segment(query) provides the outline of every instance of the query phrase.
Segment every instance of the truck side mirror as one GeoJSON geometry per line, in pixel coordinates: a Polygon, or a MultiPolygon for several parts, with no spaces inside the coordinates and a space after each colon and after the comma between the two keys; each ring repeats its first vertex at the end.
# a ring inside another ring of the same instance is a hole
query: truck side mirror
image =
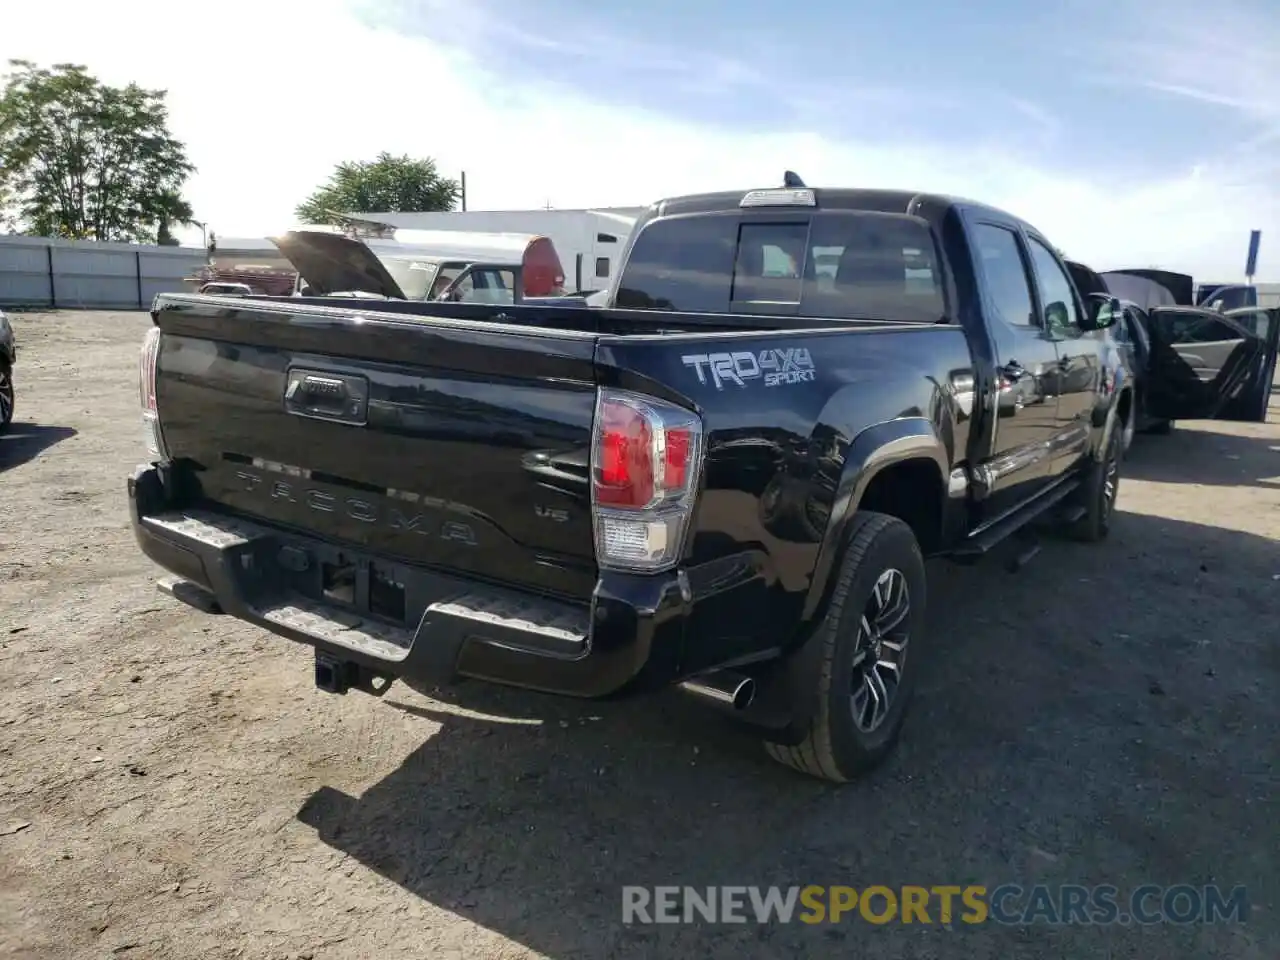
{"type": "Polygon", "coordinates": [[[1090,308],[1087,314],[1083,325],[1086,330],[1101,330],[1113,327],[1118,321],[1123,311],[1121,303],[1118,298],[1112,297],[1103,298],[1097,297],[1090,300],[1090,308]]]}

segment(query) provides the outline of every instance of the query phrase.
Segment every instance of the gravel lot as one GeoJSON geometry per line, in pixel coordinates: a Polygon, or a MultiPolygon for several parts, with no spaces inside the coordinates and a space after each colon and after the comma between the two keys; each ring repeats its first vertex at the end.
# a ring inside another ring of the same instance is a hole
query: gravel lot
{"type": "Polygon", "coordinates": [[[0,956],[242,958],[793,957],[962,958],[1189,957],[1275,960],[1280,954],[1277,645],[1280,562],[1280,410],[1269,424],[1184,423],[1169,437],[1139,437],[1127,468],[1112,540],[1101,549],[1054,541],[1016,577],[995,565],[935,569],[931,649],[899,755],[870,781],[838,790],[770,763],[756,743],[677,695],[604,707],[467,684],[428,698],[398,685],[382,700],[314,691],[309,651],[229,619],[204,617],[159,594],[128,529],[123,478],[143,453],[135,376],[143,313],[18,314],[18,421],[0,449],[0,956]],[[1246,884],[1252,909],[1246,925],[1128,927],[865,924],[623,927],[622,884],[982,884],[1246,884]]]}

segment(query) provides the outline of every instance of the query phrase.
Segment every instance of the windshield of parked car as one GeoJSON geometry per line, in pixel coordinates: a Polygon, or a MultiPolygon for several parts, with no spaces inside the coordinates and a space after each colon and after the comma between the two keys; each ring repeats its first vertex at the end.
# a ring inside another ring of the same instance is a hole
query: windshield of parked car
{"type": "Polygon", "coordinates": [[[409,301],[426,299],[426,294],[436,276],[438,266],[435,262],[404,257],[378,256],[379,260],[409,301]]]}
{"type": "Polygon", "coordinates": [[[731,312],[937,323],[947,313],[941,273],[931,232],[925,221],[903,215],[842,211],[755,222],[736,213],[660,218],[641,229],[624,269],[615,300],[616,307],[717,313],[731,312]]]}

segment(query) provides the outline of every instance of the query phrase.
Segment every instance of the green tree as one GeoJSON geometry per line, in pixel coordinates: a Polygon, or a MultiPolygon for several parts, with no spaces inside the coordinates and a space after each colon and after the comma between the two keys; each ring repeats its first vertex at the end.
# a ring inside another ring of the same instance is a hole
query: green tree
{"type": "Polygon", "coordinates": [[[152,242],[160,231],[191,217],[191,209],[181,198],[181,187],[195,169],[188,161],[184,146],[169,133],[165,91],[143,89],[135,83],[120,88],[103,84],[79,65],[63,63],[45,69],[25,60],[13,60],[0,99],[0,193],[5,219],[36,235],[112,241],[152,242]]]}
{"type": "Polygon", "coordinates": [[[295,208],[295,213],[303,222],[315,224],[333,224],[338,222],[341,214],[358,212],[447,211],[453,209],[460,195],[460,186],[457,181],[444,177],[438,172],[435,161],[429,158],[418,159],[381,152],[374,161],[345,162],[338,165],[328,181],[295,208]]]}
{"type": "Polygon", "coordinates": [[[157,221],[156,244],[174,246],[179,245],[179,241],[172,233],[172,226],[192,226],[194,214],[191,207],[176,190],[165,189],[153,198],[151,210],[157,221]]]}

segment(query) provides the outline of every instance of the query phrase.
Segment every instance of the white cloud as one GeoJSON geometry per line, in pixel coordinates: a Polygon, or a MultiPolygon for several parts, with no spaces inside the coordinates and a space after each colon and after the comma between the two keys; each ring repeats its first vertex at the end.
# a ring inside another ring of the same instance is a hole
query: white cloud
{"type": "Polygon", "coordinates": [[[1120,21],[1128,27],[1123,44],[1114,47],[1114,62],[1128,66],[1131,79],[1161,93],[1214,106],[1226,107],[1267,133],[1280,132],[1280,20],[1275,9],[1249,12],[1226,3],[1210,8],[1196,0],[1173,0],[1154,18],[1146,7],[1129,9],[1120,21]]]}
{"type": "MultiPolygon", "coordinates": [[[[1070,255],[1103,267],[1156,264],[1229,279],[1240,274],[1248,228],[1264,228],[1263,260],[1280,276],[1280,254],[1268,261],[1267,248],[1280,243],[1280,204],[1262,152],[1221,160],[1208,145],[1196,168],[1156,182],[1097,181],[1080,174],[1038,168],[992,146],[912,142],[838,141],[807,131],[703,129],[667,116],[593,101],[590,92],[499,78],[480,56],[367,26],[340,0],[226,0],[210,5],[187,0],[63,0],[30,5],[0,33],[0,58],[81,62],[107,82],[136,82],[169,90],[172,127],[200,169],[186,191],[198,215],[223,236],[262,236],[291,222],[293,207],[342,160],[370,157],[382,150],[432,156],[449,176],[467,171],[469,204],[473,209],[638,204],[680,193],[771,184],[792,168],[814,184],[888,186],[957,193],[1007,208],[1033,222],[1070,255]]],[[[1104,130],[1076,140],[1054,129],[1066,166],[1073,152],[1108,149],[1104,130]]],[[[1028,136],[1040,138],[1054,121],[1028,100],[1014,100],[1028,121],[1028,136]]],[[[1278,87],[1251,91],[1250,110],[1278,87]]],[[[434,16],[450,17],[446,4],[434,0],[434,16]]],[[[1150,82],[1177,85],[1175,78],[1157,77],[1150,82]]]]}

